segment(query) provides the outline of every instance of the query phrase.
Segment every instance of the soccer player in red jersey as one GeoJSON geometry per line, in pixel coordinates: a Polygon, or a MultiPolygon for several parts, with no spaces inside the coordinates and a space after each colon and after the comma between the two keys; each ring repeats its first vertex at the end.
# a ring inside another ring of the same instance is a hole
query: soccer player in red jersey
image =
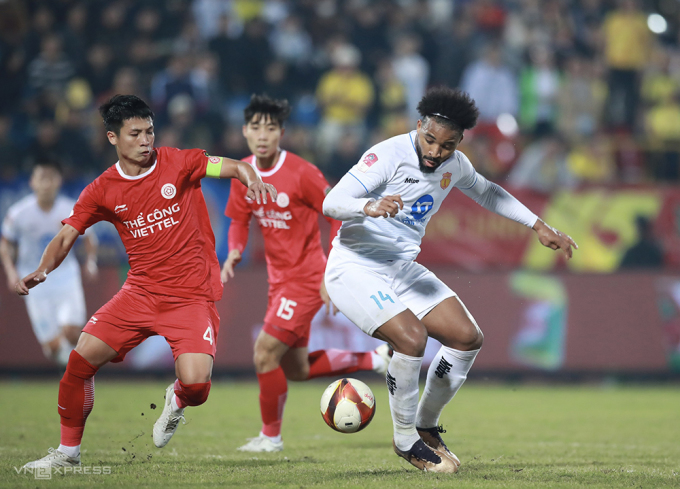
{"type": "Polygon", "coordinates": [[[154,114],[145,102],[133,95],[117,95],[100,107],[109,142],[115,146],[119,160],[84,189],[61,230],[47,246],[37,269],[17,283],[15,289],[19,295],[29,295],[29,290],[48,279],[48,274],[60,265],[79,236],[94,223],[105,220],[115,224],[129,257],[130,270],[123,288],[89,319],[71,355],[59,388],[58,409],[61,419],[61,445],[42,459],[26,464],[27,469],[39,466],[80,466],[80,446],[86,420],[94,405],[94,375],[105,363],[121,361],[128,351],[153,334],[164,336],[173,350],[177,380],[167,388],[164,410],[153,429],[154,444],[159,447],[165,446],[174,433],[186,406],[199,406],[207,400],[219,326],[219,317],[214,303],[222,297],[222,286],[214,239],[201,189],[201,179],[205,177],[236,178],[248,197],[258,202],[267,203],[267,193],[275,200],[277,191],[270,185],[265,184],[247,163],[220,157],[211,157],[199,149],[154,148],[154,114]]]}
{"type": "MultiPolygon", "coordinates": [[[[318,217],[322,212],[323,199],[330,188],[320,169],[298,156],[279,148],[279,142],[284,133],[284,122],[291,111],[287,100],[275,100],[265,96],[254,95],[244,111],[245,122],[243,133],[253,154],[245,159],[264,180],[277,188],[278,195],[275,201],[260,203],[248,197],[243,186],[232,183],[225,214],[232,219],[229,234],[229,254],[222,270],[223,283],[234,276],[234,267],[240,260],[247,242],[250,219],[255,215],[264,237],[269,287],[268,305],[263,328],[256,340],[254,348],[254,362],[260,388],[260,403],[263,426],[261,433],[238,449],[242,451],[269,452],[282,450],[281,425],[287,393],[287,379],[300,381],[322,376],[341,375],[361,370],[373,370],[384,375],[389,362],[388,345],[383,345],[373,352],[353,352],[337,350],[321,350],[309,353],[307,348],[312,318],[326,302],[327,313],[331,305],[323,283],[326,256],[321,245],[318,217]]],[[[341,222],[326,218],[331,224],[331,236],[337,232],[341,222]]]]}

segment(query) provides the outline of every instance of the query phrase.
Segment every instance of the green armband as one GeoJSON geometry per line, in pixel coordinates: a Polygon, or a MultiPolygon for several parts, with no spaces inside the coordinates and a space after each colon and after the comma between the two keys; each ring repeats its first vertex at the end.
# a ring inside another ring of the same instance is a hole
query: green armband
{"type": "Polygon", "coordinates": [[[206,171],[206,176],[213,178],[220,178],[221,168],[222,170],[223,158],[221,157],[211,156],[208,160],[206,171]]]}

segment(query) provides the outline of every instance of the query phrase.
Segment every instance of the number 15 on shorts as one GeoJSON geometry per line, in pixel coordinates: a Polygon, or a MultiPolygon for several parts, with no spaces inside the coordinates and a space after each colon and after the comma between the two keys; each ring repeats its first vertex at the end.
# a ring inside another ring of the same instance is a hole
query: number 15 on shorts
{"type": "Polygon", "coordinates": [[[378,293],[379,298],[375,295],[371,295],[370,298],[374,300],[379,309],[383,310],[384,308],[381,302],[385,302],[388,301],[394,304],[394,302],[392,298],[391,298],[389,294],[383,294],[380,290],[378,293]]]}

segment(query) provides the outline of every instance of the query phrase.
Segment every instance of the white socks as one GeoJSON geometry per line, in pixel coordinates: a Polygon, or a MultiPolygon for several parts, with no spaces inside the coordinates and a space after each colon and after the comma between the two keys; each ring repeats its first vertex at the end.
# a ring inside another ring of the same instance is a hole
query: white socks
{"type": "Polygon", "coordinates": [[[175,414],[183,414],[184,408],[180,408],[177,403],[177,398],[176,393],[175,395],[173,391],[173,396],[171,401],[171,405],[172,413],[175,414]]]}
{"type": "Polygon", "coordinates": [[[273,442],[275,443],[279,443],[282,442],[282,438],[281,434],[278,435],[274,437],[269,437],[271,436],[264,435],[264,433],[260,432],[260,436],[263,437],[267,438],[273,442]]]}
{"type": "Polygon", "coordinates": [[[60,366],[64,367],[67,365],[70,354],[74,347],[65,337],[61,337],[60,346],[58,351],[52,355],[53,354],[47,354],[48,357],[52,357],[56,362],[60,366]]]}
{"type": "Polygon", "coordinates": [[[80,445],[74,446],[76,447],[71,447],[59,444],[58,451],[62,452],[68,456],[73,458],[77,457],[80,453],[80,445]]]}
{"type": "Polygon", "coordinates": [[[416,412],[418,404],[419,390],[419,374],[423,359],[422,357],[414,357],[394,352],[387,372],[386,379],[389,392],[389,400],[394,429],[394,440],[397,447],[403,451],[408,451],[416,441],[420,438],[416,430],[416,412]]]}
{"type": "Polygon", "coordinates": [[[480,350],[461,351],[442,346],[429,367],[424,391],[418,407],[416,422],[418,428],[431,428],[438,425],[440,416],[443,409],[453,398],[466,379],[468,373],[476,357],[480,350]]]}

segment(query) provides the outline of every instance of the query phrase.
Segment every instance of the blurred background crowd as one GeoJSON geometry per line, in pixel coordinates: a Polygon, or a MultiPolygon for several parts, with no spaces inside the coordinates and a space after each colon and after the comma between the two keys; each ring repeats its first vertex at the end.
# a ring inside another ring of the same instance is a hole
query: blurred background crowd
{"type": "Polygon", "coordinates": [[[499,183],[543,192],[586,184],[638,184],[679,181],[680,138],[680,2],[670,0],[268,0],[0,0],[0,182],[25,176],[36,159],[54,154],[63,163],[67,177],[93,178],[117,160],[108,142],[96,107],[114,93],[136,93],[151,104],[157,116],[157,146],[200,147],[212,153],[241,159],[249,153],[241,133],[242,109],[254,91],[289,100],[294,107],[283,145],[318,165],[331,181],[339,179],[372,143],[415,128],[416,106],[427,87],[442,84],[467,90],[476,100],[481,112],[479,126],[468,134],[461,147],[482,174],[499,183]]]}

